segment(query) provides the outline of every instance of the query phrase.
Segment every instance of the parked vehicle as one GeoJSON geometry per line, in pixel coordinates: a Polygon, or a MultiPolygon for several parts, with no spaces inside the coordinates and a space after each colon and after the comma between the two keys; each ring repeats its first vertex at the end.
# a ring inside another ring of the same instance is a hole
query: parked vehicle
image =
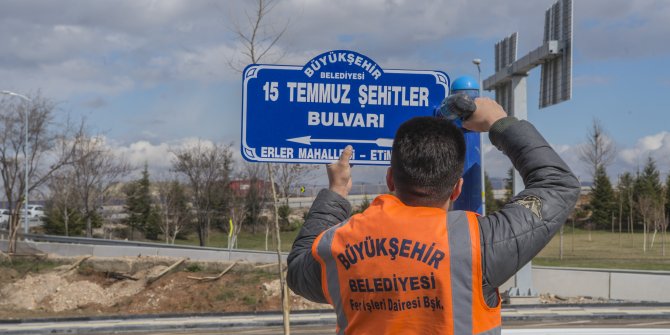
{"type": "Polygon", "coordinates": [[[44,207],[41,205],[28,205],[28,214],[29,218],[40,218],[45,216],[44,211],[44,207]]]}
{"type": "Polygon", "coordinates": [[[11,213],[10,212],[8,209],[0,209],[0,229],[7,229],[10,218],[11,213]]]}

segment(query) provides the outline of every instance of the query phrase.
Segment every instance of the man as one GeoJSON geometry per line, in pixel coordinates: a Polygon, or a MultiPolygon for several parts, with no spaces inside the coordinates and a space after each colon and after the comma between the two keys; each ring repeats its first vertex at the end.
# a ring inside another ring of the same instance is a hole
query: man
{"type": "Polygon", "coordinates": [[[381,195],[362,213],[349,218],[351,207],[346,199],[352,183],[349,161],[353,151],[349,145],[336,163],[328,165],[329,189],[320,192],[313,204],[288,258],[288,283],[292,290],[308,299],[333,305],[336,313],[338,334],[500,334],[501,321],[498,288],[536,255],[559,229],[575,205],[579,192],[579,183],[568,167],[530,123],[507,116],[498,104],[488,98],[477,98],[475,112],[462,125],[471,131],[488,132],[491,142],[508,156],[523,178],[526,187],[499,211],[481,217],[469,212],[448,210],[463,188],[462,172],[465,153],[464,139],[459,129],[446,120],[428,117],[411,119],[400,126],[394,140],[391,165],[387,171],[386,182],[393,195],[381,195]]]}

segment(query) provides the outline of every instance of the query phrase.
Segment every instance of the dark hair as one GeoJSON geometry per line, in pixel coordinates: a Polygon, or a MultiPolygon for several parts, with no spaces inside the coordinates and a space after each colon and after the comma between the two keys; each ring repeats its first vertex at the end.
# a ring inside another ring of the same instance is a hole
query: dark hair
{"type": "Polygon", "coordinates": [[[397,196],[408,205],[421,206],[429,206],[440,205],[447,201],[454,187],[462,174],[465,156],[465,142],[464,137],[460,129],[447,120],[433,117],[415,117],[403,123],[397,131],[393,144],[391,162],[391,168],[397,196]]]}

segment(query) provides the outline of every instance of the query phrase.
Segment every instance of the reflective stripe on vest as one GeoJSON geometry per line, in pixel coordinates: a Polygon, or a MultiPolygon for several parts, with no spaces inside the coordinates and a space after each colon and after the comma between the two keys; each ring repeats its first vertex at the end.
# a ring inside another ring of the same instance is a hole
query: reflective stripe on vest
{"type": "Polygon", "coordinates": [[[338,270],[331,251],[332,243],[336,229],[347,223],[348,220],[337,225],[326,231],[318,237],[314,244],[317,246],[317,253],[320,259],[322,271],[322,283],[326,297],[329,302],[334,308],[337,315],[337,334],[343,334],[348,325],[341,302],[340,289],[338,280],[327,280],[327,278],[338,278],[338,270]]]}
{"type": "Polygon", "coordinates": [[[362,215],[355,215],[348,221],[331,228],[318,236],[313,245],[312,253],[322,266],[322,287],[325,297],[336,310],[338,334],[385,333],[420,334],[424,333],[493,335],[500,334],[500,304],[494,308],[487,307],[483,295],[479,225],[475,214],[461,211],[449,212],[433,208],[421,208],[404,206],[396,197],[384,195],[377,198],[362,215]]]}
{"type": "MultiPolygon", "coordinates": [[[[475,291],[482,291],[475,288],[481,288],[482,281],[473,278],[473,254],[479,254],[480,252],[478,223],[475,230],[472,229],[472,221],[476,221],[476,217],[473,213],[469,213],[462,211],[450,211],[447,218],[450,253],[452,295],[452,305],[455,306],[453,310],[454,324],[454,334],[471,334],[475,333],[476,325],[473,325],[473,316],[476,312],[473,309],[473,302],[477,299],[475,291]],[[471,237],[471,229],[476,235],[471,237]],[[473,243],[473,237],[478,243],[473,243]],[[469,272],[463,269],[472,269],[469,272]],[[468,219],[468,215],[473,217],[468,219]]],[[[496,327],[489,330],[475,334],[488,335],[495,335],[501,333],[501,327],[496,327]]],[[[479,260],[477,265],[481,270],[481,263],[479,260]]]]}

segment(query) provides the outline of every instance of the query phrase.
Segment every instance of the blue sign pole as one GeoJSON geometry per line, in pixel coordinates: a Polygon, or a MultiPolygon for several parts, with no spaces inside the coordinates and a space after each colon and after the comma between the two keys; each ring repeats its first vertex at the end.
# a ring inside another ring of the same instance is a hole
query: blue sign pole
{"type": "MultiPolygon", "coordinates": [[[[462,129],[465,138],[466,146],[466,153],[463,176],[464,182],[461,195],[453,204],[453,208],[459,210],[468,210],[483,214],[482,193],[484,186],[482,183],[481,170],[481,138],[480,133],[462,129]]],[[[469,76],[465,76],[455,79],[451,86],[451,94],[462,93],[466,94],[473,99],[479,97],[479,84],[477,80],[469,76]]],[[[460,119],[456,121],[460,127],[460,119]]]]}
{"type": "Polygon", "coordinates": [[[351,163],[373,165],[390,165],[391,149],[396,130],[404,121],[417,116],[431,116],[449,92],[450,81],[446,73],[437,71],[383,69],[367,56],[349,50],[333,50],[317,56],[302,66],[265,65],[251,64],[243,71],[242,126],[242,155],[247,161],[262,162],[309,163],[329,163],[338,158],[344,147],[349,143],[355,148],[351,163]]]}

